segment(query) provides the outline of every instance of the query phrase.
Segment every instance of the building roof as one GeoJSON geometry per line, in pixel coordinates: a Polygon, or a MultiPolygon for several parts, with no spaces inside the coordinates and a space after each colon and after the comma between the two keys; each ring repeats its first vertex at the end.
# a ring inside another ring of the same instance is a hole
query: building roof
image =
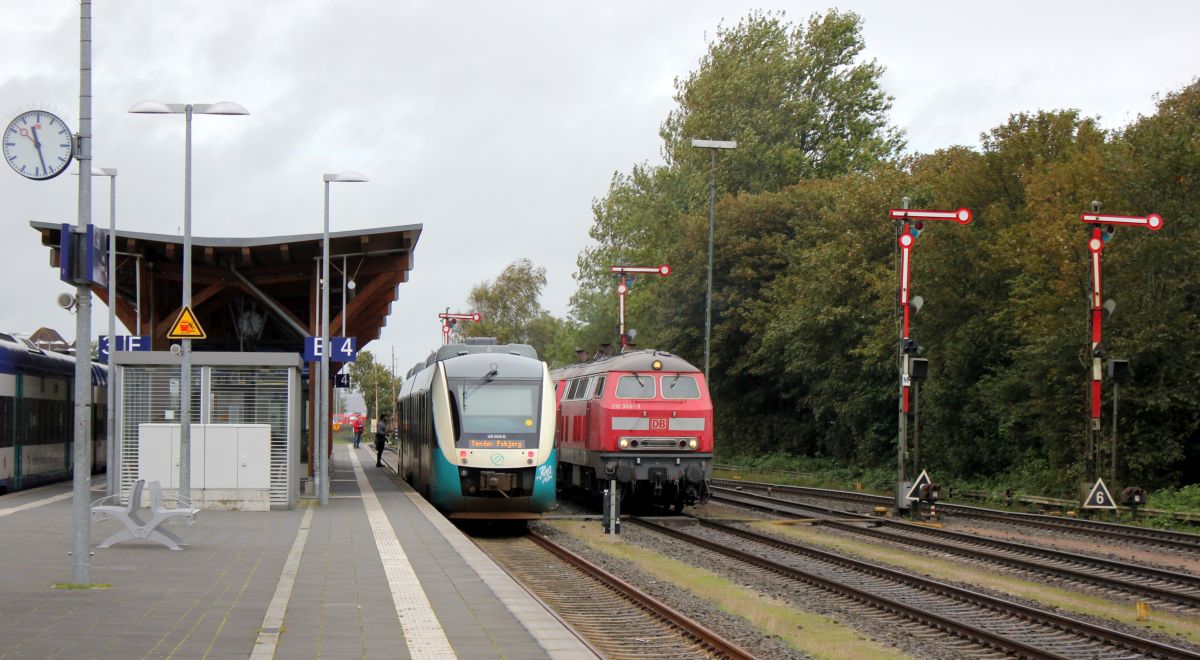
{"type": "MultiPolygon", "coordinates": [[[[208,338],[192,342],[194,351],[302,351],[304,337],[321,335],[318,311],[322,233],[267,237],[192,237],[192,310],[208,338]]],[[[330,233],[330,335],[341,336],[345,321],[345,336],[356,337],[359,349],[379,337],[398,295],[398,285],[406,281],[413,266],[413,252],[423,227],[417,224],[330,233]]],[[[183,236],[117,230],[117,314],[123,324],[141,335],[151,335],[153,350],[165,350],[171,341],[166,338],[182,308],[183,236]]],[[[51,265],[58,269],[62,224],[30,222],[51,251],[51,265]]],[[[107,284],[92,284],[92,292],[107,303],[107,284]]],[[[107,240],[108,230],[96,227],[100,242],[107,240]]]]}

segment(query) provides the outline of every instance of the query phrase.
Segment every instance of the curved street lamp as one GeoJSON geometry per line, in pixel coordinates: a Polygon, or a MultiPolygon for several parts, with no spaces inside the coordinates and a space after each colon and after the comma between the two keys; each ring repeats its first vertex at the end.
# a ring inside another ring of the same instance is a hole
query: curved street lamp
{"type": "MultiPolygon", "coordinates": [[[[127,112],[137,114],[183,114],[185,118],[184,232],[182,276],[182,307],[190,307],[192,292],[191,204],[191,126],[193,114],[228,115],[249,115],[248,111],[237,103],[226,101],[208,104],[167,103],[147,100],[135,104],[127,112]]],[[[191,382],[191,339],[182,339],[182,349],[180,394],[180,454],[179,495],[190,500],[190,460],[191,382]]]]}
{"type": "MultiPolygon", "coordinates": [[[[330,255],[329,238],[330,182],[368,182],[369,178],[353,170],[339,173],[327,173],[323,174],[324,188],[324,219],[322,253],[322,285],[321,312],[322,339],[321,348],[319,401],[318,405],[320,428],[318,435],[318,469],[314,471],[316,477],[320,505],[328,504],[329,490],[329,449],[330,445],[329,390],[329,359],[330,345],[329,322],[329,281],[330,255]]],[[[343,320],[346,315],[343,309],[343,320]]]]}

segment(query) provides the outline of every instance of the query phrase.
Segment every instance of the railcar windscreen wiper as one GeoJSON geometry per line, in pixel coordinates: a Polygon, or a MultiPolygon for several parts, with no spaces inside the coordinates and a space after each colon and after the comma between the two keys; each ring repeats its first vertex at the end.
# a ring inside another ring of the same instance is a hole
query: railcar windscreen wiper
{"type": "Polygon", "coordinates": [[[485,374],[468,389],[464,391],[462,397],[463,407],[464,411],[467,407],[467,400],[469,395],[493,381],[498,374],[498,369],[494,366],[490,371],[485,374]]]}

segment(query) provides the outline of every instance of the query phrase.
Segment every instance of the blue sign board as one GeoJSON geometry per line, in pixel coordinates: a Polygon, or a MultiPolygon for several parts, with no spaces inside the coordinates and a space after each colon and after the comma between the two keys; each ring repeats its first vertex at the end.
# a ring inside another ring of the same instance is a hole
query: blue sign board
{"type": "MultiPolygon", "coordinates": [[[[330,337],[331,349],[328,359],[332,362],[355,362],[357,351],[355,337],[330,337]]],[[[322,354],[321,347],[322,337],[305,337],[303,354],[305,361],[312,362],[320,361],[322,354]]]]}
{"type": "MultiPolygon", "coordinates": [[[[151,351],[151,336],[147,335],[123,336],[116,336],[116,351],[151,351]]],[[[109,345],[108,336],[102,334],[99,338],[98,359],[101,362],[107,362],[108,358],[109,345]]]]}
{"type": "Polygon", "coordinates": [[[86,232],[77,232],[72,224],[62,223],[60,230],[59,258],[60,262],[60,278],[65,282],[78,285],[97,284],[106,285],[108,277],[108,269],[107,232],[97,231],[94,224],[86,225],[86,232]]]}

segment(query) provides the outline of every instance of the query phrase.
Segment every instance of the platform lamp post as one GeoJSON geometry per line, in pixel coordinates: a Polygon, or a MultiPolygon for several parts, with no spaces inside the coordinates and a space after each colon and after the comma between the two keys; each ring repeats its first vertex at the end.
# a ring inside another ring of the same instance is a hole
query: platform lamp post
{"type": "Polygon", "coordinates": [[[704,355],[704,367],[705,381],[712,385],[709,375],[713,269],[713,251],[715,215],[715,185],[716,155],[718,149],[736,149],[737,141],[728,141],[693,139],[691,145],[697,148],[708,148],[711,152],[711,157],[709,189],[708,238],[705,328],[704,355]]]}
{"type": "MultiPolygon", "coordinates": [[[[182,274],[182,308],[190,308],[192,295],[191,203],[191,127],[193,114],[226,115],[249,115],[248,111],[237,103],[225,101],[209,104],[164,103],[157,101],[141,101],[127,111],[136,114],[183,114],[185,118],[184,216],[184,234],[182,274]]],[[[191,459],[190,446],[191,400],[191,339],[182,339],[180,391],[180,453],[179,496],[190,500],[190,467],[191,459]]]]}
{"type": "Polygon", "coordinates": [[[116,448],[114,371],[113,366],[113,354],[116,349],[115,333],[116,285],[116,236],[115,231],[116,187],[117,169],[92,167],[92,176],[107,176],[110,180],[109,236],[108,279],[107,285],[108,305],[108,335],[106,405],[106,433],[107,441],[106,464],[106,477],[107,495],[112,496],[118,492],[119,487],[117,458],[119,454],[116,448]]]}
{"type": "Polygon", "coordinates": [[[116,251],[115,220],[115,206],[117,169],[92,167],[90,175],[96,177],[105,176],[110,178],[109,238],[108,261],[108,279],[107,283],[108,301],[108,348],[106,364],[108,370],[106,392],[106,439],[107,443],[106,458],[106,495],[111,496],[117,494],[119,486],[119,470],[116,458],[119,454],[115,445],[115,390],[113,384],[113,352],[116,348],[114,338],[115,333],[116,251]]]}
{"type": "MultiPolygon", "coordinates": [[[[329,492],[329,449],[330,445],[329,386],[329,354],[330,350],[329,317],[329,283],[330,255],[329,236],[330,182],[368,182],[369,178],[353,170],[339,173],[327,173],[323,175],[324,187],[324,217],[322,257],[322,340],[321,344],[319,418],[321,424],[318,436],[319,469],[317,473],[318,483],[319,501],[322,506],[328,504],[329,492]]],[[[343,320],[345,314],[343,305],[343,320]]]]}

